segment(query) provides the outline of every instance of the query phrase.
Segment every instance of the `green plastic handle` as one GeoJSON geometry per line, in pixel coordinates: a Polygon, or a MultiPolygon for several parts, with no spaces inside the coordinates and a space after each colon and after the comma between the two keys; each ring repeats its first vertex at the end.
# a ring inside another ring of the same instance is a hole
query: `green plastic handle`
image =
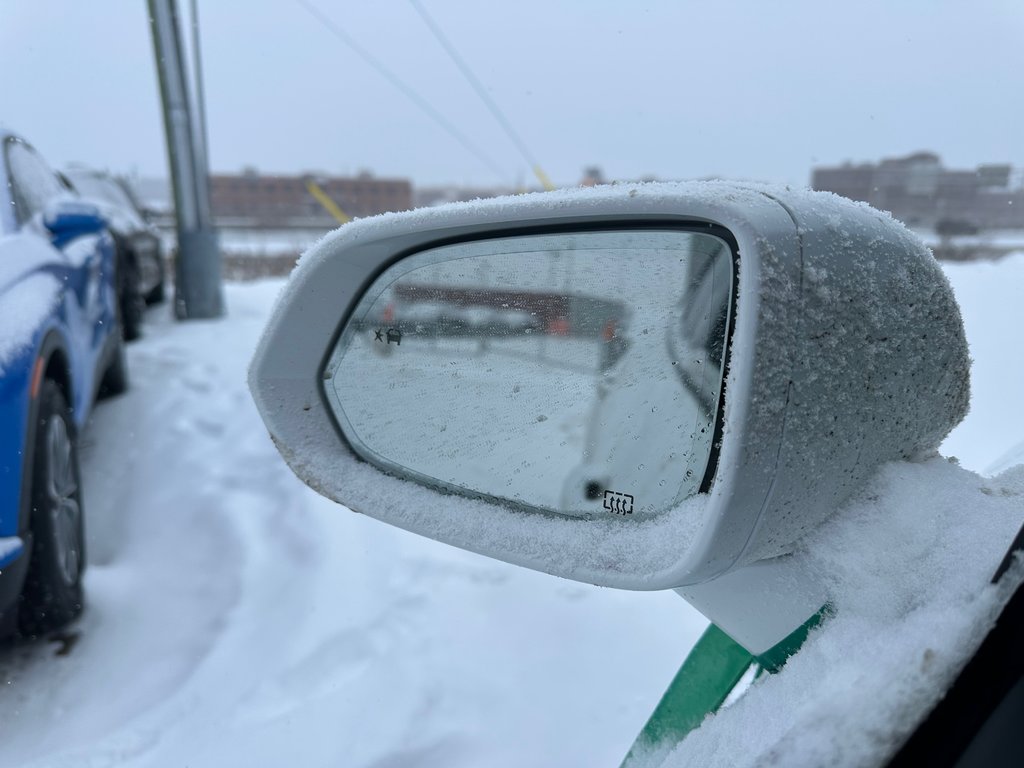
{"type": "Polygon", "coordinates": [[[760,656],[755,657],[712,623],[692,649],[623,761],[621,768],[636,768],[660,764],[665,756],[692,731],[701,725],[705,718],[718,710],[748,669],[754,666],[758,675],[765,671],[774,673],[780,670],[787,659],[801,647],[810,632],[833,612],[827,604],[783,641],[760,656]]]}

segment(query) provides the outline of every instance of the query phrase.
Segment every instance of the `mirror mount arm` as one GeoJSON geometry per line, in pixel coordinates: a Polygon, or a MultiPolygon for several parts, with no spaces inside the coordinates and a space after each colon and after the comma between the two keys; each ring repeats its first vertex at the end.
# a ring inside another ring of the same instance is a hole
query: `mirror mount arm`
{"type": "Polygon", "coordinates": [[[717,712],[753,667],[756,675],[779,672],[789,657],[798,651],[812,630],[832,614],[832,609],[820,579],[815,578],[802,557],[787,555],[744,566],[701,584],[677,588],[676,592],[713,621],[690,651],[624,760],[620,768],[657,764],[709,715],[717,712]]]}
{"type": "Polygon", "coordinates": [[[805,559],[797,555],[787,555],[760,561],[730,571],[704,583],[676,588],[676,592],[697,609],[771,671],[782,666],[788,656],[795,652],[806,635],[829,611],[829,597],[821,579],[810,570],[805,559]]]}

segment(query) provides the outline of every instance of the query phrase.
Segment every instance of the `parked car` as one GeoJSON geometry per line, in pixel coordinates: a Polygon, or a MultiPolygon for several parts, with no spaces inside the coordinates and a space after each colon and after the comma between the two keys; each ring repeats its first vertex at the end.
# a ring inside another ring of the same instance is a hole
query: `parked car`
{"type": "Polygon", "coordinates": [[[116,243],[118,292],[125,339],[131,341],[141,336],[144,307],[161,302],[165,299],[165,271],[161,240],[157,231],[145,218],[124,182],[105,173],[81,167],[67,169],[64,174],[74,188],[83,198],[96,205],[106,220],[116,243]]]}
{"type": "Polygon", "coordinates": [[[0,604],[0,634],[17,629],[31,635],[55,629],[77,616],[82,607],[82,576],[85,560],[81,482],[78,466],[78,436],[98,394],[124,392],[128,382],[115,282],[116,270],[114,241],[97,207],[75,197],[63,181],[28,143],[9,132],[0,132],[0,197],[0,425],[0,604]]]}

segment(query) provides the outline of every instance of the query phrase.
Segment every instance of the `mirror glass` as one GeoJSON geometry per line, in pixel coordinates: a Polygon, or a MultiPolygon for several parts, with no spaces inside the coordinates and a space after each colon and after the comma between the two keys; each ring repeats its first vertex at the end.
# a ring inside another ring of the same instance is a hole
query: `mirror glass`
{"type": "Polygon", "coordinates": [[[447,490],[510,501],[536,510],[576,516],[644,517],[662,512],[701,490],[711,459],[733,294],[734,254],[725,239],[705,231],[650,229],[540,234],[461,242],[415,253],[390,266],[366,291],[343,329],[323,374],[325,395],[342,433],[358,455],[391,473],[447,490]]]}

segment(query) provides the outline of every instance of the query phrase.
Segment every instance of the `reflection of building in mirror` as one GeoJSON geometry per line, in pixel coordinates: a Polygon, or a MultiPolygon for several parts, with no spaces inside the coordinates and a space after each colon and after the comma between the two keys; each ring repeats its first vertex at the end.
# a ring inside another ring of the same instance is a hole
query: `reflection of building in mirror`
{"type": "Polygon", "coordinates": [[[695,290],[698,275],[711,274],[731,281],[731,250],[716,237],[686,231],[639,231],[538,235],[456,244],[417,253],[395,264],[375,281],[343,331],[329,363],[328,399],[341,429],[360,456],[396,474],[424,479],[450,490],[513,500],[529,506],[565,514],[636,516],[663,511],[698,489],[707,463],[716,410],[702,403],[720,390],[722,337],[715,354],[709,319],[717,310],[709,305],[720,292],[695,290]],[[682,376],[679,345],[686,342],[686,355],[719,372],[718,377],[682,376]],[[690,332],[665,343],[683,315],[690,332]],[[692,450],[680,450],[680,438],[692,435],[692,450]],[[704,265],[720,258],[726,266],[707,271],[704,265]],[[388,344],[392,334],[400,336],[401,344],[388,344]],[[711,339],[703,348],[696,339],[711,339]]]}

